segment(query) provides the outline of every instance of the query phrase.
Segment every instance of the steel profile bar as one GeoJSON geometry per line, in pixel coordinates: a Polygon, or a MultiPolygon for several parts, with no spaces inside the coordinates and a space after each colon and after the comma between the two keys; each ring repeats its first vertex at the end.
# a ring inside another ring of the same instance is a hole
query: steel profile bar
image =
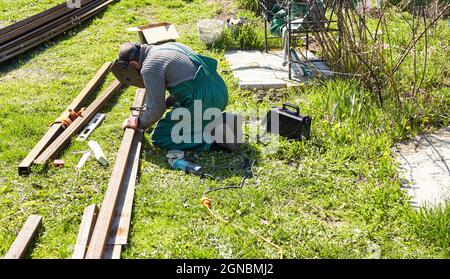
{"type": "MultiPolygon", "coordinates": [[[[140,132],[130,128],[125,129],[122,141],[109,182],[100,210],[94,230],[88,249],[86,256],[86,259],[101,259],[104,253],[113,220],[116,210],[116,206],[119,198],[122,184],[128,168],[130,168],[128,161],[133,147],[133,143],[136,136],[140,135],[140,132]]],[[[141,107],[144,101],[145,93],[145,89],[138,89],[136,95],[133,106],[137,107],[141,107]]],[[[132,116],[140,116],[140,111],[133,111],[132,116]]]]}
{"type": "MultiPolygon", "coordinates": [[[[65,7],[61,9],[58,9],[52,13],[36,19],[29,23],[16,28],[12,31],[6,34],[0,35],[0,45],[8,41],[18,37],[40,26],[44,25],[57,19],[69,13],[77,10],[79,8],[69,8],[66,4],[65,7]]],[[[81,0],[81,7],[83,7],[88,3],[95,0],[81,0]]]]}
{"type": "Polygon", "coordinates": [[[121,248],[128,243],[128,237],[131,219],[134,195],[139,167],[140,156],[142,145],[143,131],[137,131],[128,160],[128,167],[123,181],[121,186],[114,217],[110,229],[107,242],[103,256],[104,259],[120,259],[121,248]]]}
{"type": "MultiPolygon", "coordinates": [[[[53,123],[47,132],[22,161],[18,167],[18,171],[20,175],[29,174],[31,165],[38,155],[40,155],[44,149],[52,143],[64,130],[61,123],[53,123]]],[[[111,62],[106,62],[96,73],[92,79],[88,83],[63,113],[62,115],[66,117],[69,115],[69,108],[76,111],[80,110],[87,98],[91,96],[92,94],[98,87],[102,82],[109,71],[110,65],[111,67],[111,62]]]]}
{"type": "Polygon", "coordinates": [[[27,219],[21,230],[7,252],[3,259],[20,259],[24,257],[31,244],[42,224],[42,216],[36,215],[30,215],[27,219]]]}
{"type": "Polygon", "coordinates": [[[58,35],[87,20],[105,9],[107,5],[117,0],[109,0],[97,6],[91,10],[79,15],[72,17],[69,22],[61,26],[57,26],[60,28],[55,28],[48,31],[27,41],[22,43],[17,46],[0,53],[0,63],[1,63],[22,53],[58,35]]]}
{"type": "MultiPolygon", "coordinates": [[[[78,9],[69,14],[65,17],[59,19],[52,22],[48,25],[40,27],[33,31],[28,34],[23,35],[24,39],[23,41],[21,38],[17,38],[17,42],[9,42],[4,46],[0,46],[0,59],[2,59],[2,56],[6,56],[12,53],[16,53],[19,51],[24,51],[42,42],[54,37],[78,24],[94,15],[95,13],[85,18],[83,16],[88,14],[93,11],[99,12],[105,7],[98,4],[99,2],[93,2],[80,9],[78,9]],[[100,5],[102,8],[97,9],[100,5]]],[[[104,2],[100,2],[100,3],[106,3],[104,2]]]]}
{"type": "Polygon", "coordinates": [[[85,208],[80,226],[79,232],[77,238],[76,244],[72,255],[72,259],[84,259],[87,248],[89,244],[96,221],[98,214],[98,210],[97,205],[93,204],[85,208]]]}
{"type": "Polygon", "coordinates": [[[34,160],[34,164],[44,164],[50,159],[54,156],[56,156],[59,151],[61,151],[74,135],[83,129],[86,124],[90,121],[109,99],[117,92],[121,89],[122,85],[119,81],[115,79],[105,91],[101,95],[97,97],[95,101],[90,104],[84,112],[71,124],[34,160]]]}
{"type": "Polygon", "coordinates": [[[16,22],[1,29],[0,30],[0,36],[4,36],[3,35],[13,31],[14,30],[22,27],[32,22],[48,15],[59,10],[60,9],[64,9],[62,8],[67,7],[67,3],[63,3],[40,13],[34,15],[23,20],[16,22]]]}
{"type": "Polygon", "coordinates": [[[72,17],[82,13],[88,11],[100,3],[96,2],[93,2],[86,5],[79,9],[72,9],[63,16],[53,20],[47,24],[36,26],[32,29],[29,30],[24,34],[17,36],[11,40],[4,43],[0,42],[0,53],[7,54],[14,51],[14,48],[35,37],[40,35],[65,23],[69,22],[68,20],[72,17]]]}

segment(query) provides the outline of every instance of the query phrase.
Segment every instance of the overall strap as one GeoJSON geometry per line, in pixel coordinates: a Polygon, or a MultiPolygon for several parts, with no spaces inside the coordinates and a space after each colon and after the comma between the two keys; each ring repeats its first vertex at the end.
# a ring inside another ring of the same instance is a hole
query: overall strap
{"type": "Polygon", "coordinates": [[[214,65],[215,60],[195,53],[192,53],[186,49],[181,45],[179,45],[175,43],[167,43],[175,47],[173,48],[163,47],[154,49],[153,51],[165,50],[169,50],[176,51],[183,54],[188,56],[193,63],[202,66],[203,69],[208,72],[211,73],[215,72],[216,69],[215,69],[217,65],[214,65]],[[214,61],[209,61],[212,60],[214,61]]]}
{"type": "Polygon", "coordinates": [[[188,56],[192,55],[185,49],[181,47],[181,46],[174,43],[165,43],[174,47],[175,48],[164,47],[158,48],[153,49],[153,51],[166,50],[170,50],[179,52],[188,56]]]}

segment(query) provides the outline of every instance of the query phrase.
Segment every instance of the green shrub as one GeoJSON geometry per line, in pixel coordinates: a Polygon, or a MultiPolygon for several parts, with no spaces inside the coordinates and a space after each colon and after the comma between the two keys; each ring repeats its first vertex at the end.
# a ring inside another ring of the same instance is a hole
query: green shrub
{"type": "Polygon", "coordinates": [[[256,33],[256,28],[254,24],[244,24],[244,25],[238,28],[237,29],[233,36],[235,39],[240,49],[261,49],[263,45],[263,42],[261,38],[257,32],[256,33]]]}
{"type": "Polygon", "coordinates": [[[223,38],[212,46],[216,48],[229,50],[232,49],[240,49],[244,50],[255,49],[262,49],[264,45],[264,41],[261,33],[257,31],[258,26],[253,22],[250,22],[238,27],[233,31],[228,28],[224,30],[223,38]]]}
{"type": "Polygon", "coordinates": [[[238,3],[240,7],[251,11],[256,12],[259,10],[259,0],[237,0],[238,3]]]}

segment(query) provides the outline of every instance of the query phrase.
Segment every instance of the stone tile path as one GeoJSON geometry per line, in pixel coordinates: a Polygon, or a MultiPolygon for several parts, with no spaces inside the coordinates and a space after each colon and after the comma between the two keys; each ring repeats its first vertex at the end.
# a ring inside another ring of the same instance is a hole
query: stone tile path
{"type": "MultiPolygon", "coordinates": [[[[315,77],[315,74],[308,76],[302,76],[300,66],[297,64],[293,64],[292,80],[289,80],[288,75],[288,66],[283,66],[284,59],[282,51],[278,51],[267,53],[255,50],[246,51],[240,50],[235,51],[229,51],[224,54],[230,66],[234,76],[239,79],[240,88],[251,89],[259,89],[282,88],[292,86],[296,86],[302,83],[307,83],[310,79],[315,77]]],[[[329,69],[323,62],[313,62],[314,65],[320,70],[329,75],[329,69]]],[[[308,52],[308,58],[317,59],[311,52],[308,52]]]]}
{"type": "Polygon", "coordinates": [[[446,201],[450,201],[450,127],[439,131],[438,133],[421,135],[410,141],[397,145],[395,148],[400,164],[400,171],[401,175],[404,180],[403,186],[412,197],[412,202],[414,206],[435,206],[446,201]]]}

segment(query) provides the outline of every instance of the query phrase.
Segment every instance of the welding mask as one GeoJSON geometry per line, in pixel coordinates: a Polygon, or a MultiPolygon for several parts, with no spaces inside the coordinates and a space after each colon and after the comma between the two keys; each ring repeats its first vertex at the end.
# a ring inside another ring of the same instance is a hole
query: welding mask
{"type": "Polygon", "coordinates": [[[112,65],[110,70],[119,81],[124,84],[134,86],[141,88],[145,88],[143,80],[139,70],[131,66],[128,62],[116,60],[113,65],[112,65]]]}
{"type": "Polygon", "coordinates": [[[111,71],[118,80],[122,83],[129,85],[135,86],[141,88],[145,88],[144,83],[140,71],[130,65],[128,61],[132,61],[136,61],[139,57],[141,47],[139,44],[135,43],[127,58],[125,58],[127,61],[122,61],[117,59],[111,67],[111,71]]]}

